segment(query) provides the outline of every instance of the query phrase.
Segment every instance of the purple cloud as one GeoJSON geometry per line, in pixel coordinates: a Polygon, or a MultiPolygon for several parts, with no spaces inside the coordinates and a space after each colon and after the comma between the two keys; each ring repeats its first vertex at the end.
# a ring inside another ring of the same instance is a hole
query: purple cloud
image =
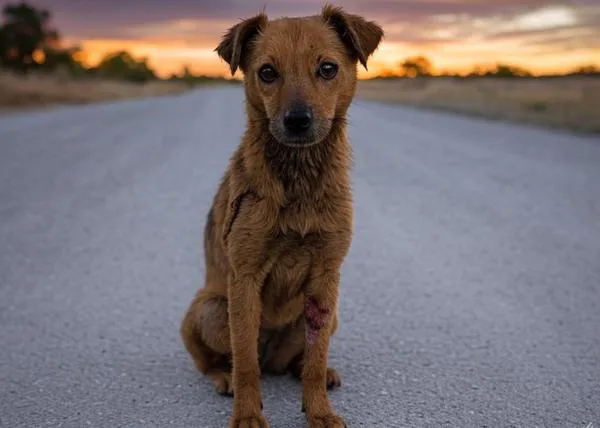
{"type": "MultiPolygon", "coordinates": [[[[545,0],[397,0],[375,0],[366,2],[362,0],[341,0],[335,3],[345,7],[350,12],[361,14],[370,19],[377,19],[386,28],[386,41],[397,41],[417,45],[452,43],[472,35],[491,40],[505,38],[522,37],[527,44],[546,35],[558,44],[572,46],[580,34],[586,45],[600,46],[600,42],[592,42],[595,36],[600,41],[600,8],[596,0],[551,1],[545,0]],[[554,31],[564,27],[572,28],[572,33],[562,33],[560,38],[551,38],[554,31]]],[[[179,37],[186,40],[218,38],[227,26],[241,18],[254,14],[266,5],[267,13],[273,17],[285,15],[292,16],[318,13],[324,1],[255,0],[111,0],[29,0],[32,5],[49,9],[53,14],[55,24],[65,36],[76,38],[152,38],[152,28],[160,28],[162,32],[155,37],[179,37]],[[169,21],[186,20],[198,22],[198,26],[185,28],[169,27],[169,21]],[[203,20],[218,20],[219,25],[202,25],[203,20]],[[173,33],[165,34],[171,28],[173,33]]],[[[0,0],[0,5],[7,4],[8,0],[0,0]]]]}

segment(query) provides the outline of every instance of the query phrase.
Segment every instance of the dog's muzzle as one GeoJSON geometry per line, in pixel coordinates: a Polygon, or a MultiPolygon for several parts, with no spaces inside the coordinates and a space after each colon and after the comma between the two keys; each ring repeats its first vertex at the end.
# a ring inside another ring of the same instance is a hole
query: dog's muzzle
{"type": "Polygon", "coordinates": [[[271,133],[277,141],[283,144],[294,147],[309,147],[321,141],[326,136],[329,129],[329,124],[325,121],[321,120],[307,103],[297,101],[292,103],[284,109],[274,118],[270,120],[269,128],[271,133]]]}
{"type": "Polygon", "coordinates": [[[285,112],[283,121],[286,132],[294,136],[302,135],[307,132],[312,128],[313,120],[313,115],[311,110],[309,107],[300,105],[293,105],[285,112]]]}

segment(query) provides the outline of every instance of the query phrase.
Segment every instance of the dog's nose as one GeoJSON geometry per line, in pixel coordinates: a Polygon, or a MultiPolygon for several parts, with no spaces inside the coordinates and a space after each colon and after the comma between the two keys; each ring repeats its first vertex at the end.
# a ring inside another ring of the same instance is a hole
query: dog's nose
{"type": "Polygon", "coordinates": [[[297,134],[301,133],[309,129],[312,124],[313,118],[311,110],[307,107],[293,107],[286,111],[284,117],[284,126],[290,133],[297,134]]]}

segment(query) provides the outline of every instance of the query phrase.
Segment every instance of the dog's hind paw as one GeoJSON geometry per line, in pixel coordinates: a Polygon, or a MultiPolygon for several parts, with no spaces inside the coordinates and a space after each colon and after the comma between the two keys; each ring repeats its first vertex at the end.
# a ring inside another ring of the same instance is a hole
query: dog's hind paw
{"type": "Polygon", "coordinates": [[[230,373],[221,373],[212,375],[213,384],[216,392],[220,395],[231,397],[234,395],[232,378],[230,373]]]}
{"type": "Polygon", "coordinates": [[[328,368],[327,371],[327,389],[331,390],[332,389],[337,388],[341,386],[341,378],[339,374],[336,370],[332,368],[328,368]]]}
{"type": "MultiPolygon", "coordinates": [[[[339,373],[336,369],[331,368],[327,368],[326,381],[326,385],[328,390],[330,390],[341,387],[342,383],[341,381],[341,377],[339,373]]],[[[294,367],[291,369],[291,373],[294,378],[301,380],[302,376],[301,371],[301,367],[299,368],[294,367]]]]}

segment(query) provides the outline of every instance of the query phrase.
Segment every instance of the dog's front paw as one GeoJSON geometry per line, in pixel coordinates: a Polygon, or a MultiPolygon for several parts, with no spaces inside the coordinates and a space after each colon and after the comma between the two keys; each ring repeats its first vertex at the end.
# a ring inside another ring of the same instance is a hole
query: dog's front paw
{"type": "Polygon", "coordinates": [[[229,424],[229,428],[270,428],[268,423],[262,414],[255,415],[239,417],[235,415],[231,417],[229,424]]]}
{"type": "Polygon", "coordinates": [[[316,416],[309,415],[307,418],[309,428],[346,428],[347,426],[343,419],[334,413],[324,415],[316,416]]]}

